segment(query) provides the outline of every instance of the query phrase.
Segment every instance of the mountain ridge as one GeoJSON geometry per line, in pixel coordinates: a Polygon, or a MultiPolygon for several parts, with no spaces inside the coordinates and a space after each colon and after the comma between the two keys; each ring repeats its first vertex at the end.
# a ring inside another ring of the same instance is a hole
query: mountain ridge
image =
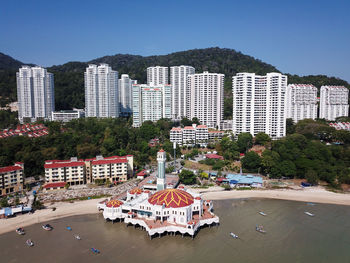
{"type": "MultiPolygon", "coordinates": [[[[231,77],[239,72],[253,72],[261,75],[270,72],[280,72],[276,67],[251,56],[242,53],[233,49],[213,47],[202,49],[194,49],[175,52],[164,55],[143,56],[139,55],[123,54],[110,55],[97,58],[86,62],[72,61],[59,65],[55,65],[46,68],[49,72],[54,73],[55,79],[55,104],[57,110],[84,107],[84,77],[83,73],[88,64],[106,63],[121,74],[126,74],[142,83],[146,83],[146,67],[159,65],[161,66],[190,65],[196,69],[196,73],[206,71],[225,74],[225,118],[230,118],[232,114],[232,108],[231,77]]],[[[0,103],[2,107],[6,103],[16,100],[16,80],[15,73],[21,65],[27,65],[7,55],[0,53],[0,103]]],[[[299,83],[312,84],[319,88],[323,85],[343,85],[350,89],[350,86],[348,82],[339,78],[322,75],[315,75],[301,76],[288,74],[288,83],[299,83]]]]}

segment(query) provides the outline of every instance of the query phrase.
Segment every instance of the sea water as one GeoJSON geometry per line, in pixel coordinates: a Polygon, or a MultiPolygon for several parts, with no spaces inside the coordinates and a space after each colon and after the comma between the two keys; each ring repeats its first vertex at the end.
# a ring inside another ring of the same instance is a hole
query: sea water
{"type": "Polygon", "coordinates": [[[236,199],[234,200],[214,201],[215,212],[220,218],[220,225],[201,229],[193,240],[188,236],[182,237],[182,235],[155,237],[151,240],[145,231],[140,228],[128,227],[123,223],[106,222],[101,214],[69,217],[55,220],[48,222],[55,228],[51,231],[46,231],[41,228],[41,224],[33,225],[25,228],[26,232],[25,236],[20,236],[13,231],[0,236],[0,263],[15,262],[129,262],[175,263],[184,262],[199,263],[240,262],[245,263],[256,262],[283,263],[310,262],[350,262],[350,206],[319,204],[312,205],[302,202],[261,199],[236,199]],[[262,234],[255,230],[256,225],[262,225],[268,233],[262,234]],[[24,242],[30,238],[35,242],[34,247],[28,247],[24,242]],[[100,250],[101,254],[92,254],[91,247],[100,250]],[[230,231],[238,235],[240,239],[235,239],[230,236],[230,231]],[[81,240],[74,239],[74,234],[80,234],[81,240]],[[313,213],[314,217],[306,216],[305,211],[313,213]],[[260,215],[259,211],[263,211],[267,216],[260,215]],[[72,231],[66,230],[67,225],[71,227],[72,231]]]}

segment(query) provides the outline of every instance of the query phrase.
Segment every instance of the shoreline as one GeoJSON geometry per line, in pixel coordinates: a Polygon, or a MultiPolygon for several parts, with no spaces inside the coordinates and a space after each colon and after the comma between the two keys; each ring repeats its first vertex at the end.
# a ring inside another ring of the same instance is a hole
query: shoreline
{"type": "Polygon", "coordinates": [[[51,205],[52,204],[47,205],[45,209],[38,210],[31,214],[18,215],[14,217],[6,219],[0,219],[0,234],[2,234],[13,231],[19,227],[24,227],[39,223],[45,223],[52,220],[72,216],[82,215],[89,214],[94,214],[98,213],[97,207],[97,203],[106,199],[107,198],[102,198],[98,199],[94,199],[81,201],[77,201],[73,203],[65,202],[57,202],[51,205]],[[51,209],[55,207],[57,209],[54,211],[51,209]]]}
{"type": "Polygon", "coordinates": [[[308,202],[328,204],[341,205],[350,205],[350,194],[346,193],[336,193],[328,191],[321,187],[312,187],[299,190],[287,189],[276,189],[270,190],[266,189],[256,190],[250,190],[212,191],[201,191],[195,190],[201,193],[204,199],[217,200],[221,200],[243,198],[261,198],[282,200],[286,200],[304,202],[308,202]]]}
{"type": "MultiPolygon", "coordinates": [[[[311,188],[299,190],[285,189],[263,190],[242,190],[224,191],[220,188],[216,187],[211,189],[190,189],[193,191],[202,193],[203,199],[218,200],[224,200],[244,198],[261,198],[307,202],[341,205],[350,205],[350,194],[345,194],[330,192],[320,187],[311,188]]],[[[77,201],[73,203],[61,202],[48,205],[46,209],[38,210],[32,214],[19,215],[15,217],[6,219],[0,219],[0,234],[2,234],[13,231],[19,227],[24,227],[38,223],[45,223],[52,220],[72,216],[98,213],[97,207],[97,203],[106,199],[105,198],[81,201],[77,201]],[[55,211],[51,211],[53,207],[57,207],[55,211]]]]}

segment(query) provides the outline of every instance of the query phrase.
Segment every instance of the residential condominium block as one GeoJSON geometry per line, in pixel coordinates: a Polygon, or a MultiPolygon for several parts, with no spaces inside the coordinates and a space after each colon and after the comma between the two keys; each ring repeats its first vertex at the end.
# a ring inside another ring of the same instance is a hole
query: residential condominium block
{"type": "Polygon", "coordinates": [[[69,160],[49,160],[45,161],[44,167],[45,171],[45,182],[47,183],[64,182],[70,185],[79,185],[86,184],[85,165],[84,160],[79,160],[75,157],[73,157],[69,160]]]}
{"type": "Polygon", "coordinates": [[[194,124],[191,126],[185,126],[183,129],[179,127],[173,127],[170,132],[170,140],[171,142],[175,142],[179,145],[188,145],[192,146],[198,144],[203,147],[207,146],[208,142],[208,127],[205,125],[198,125],[194,124]]]}
{"type": "Polygon", "coordinates": [[[263,132],[267,134],[273,139],[277,139],[285,136],[286,132],[285,96],[287,85],[287,76],[277,73],[269,73],[264,76],[259,76],[254,73],[238,73],[233,79],[232,85],[233,87],[233,134],[236,136],[241,133],[247,132],[252,134],[254,137],[258,132],[263,132]]]}
{"type": "Polygon", "coordinates": [[[106,64],[102,64],[99,66],[91,64],[86,68],[86,72],[84,73],[85,81],[85,97],[86,117],[99,117],[97,118],[119,117],[118,87],[118,72],[113,70],[106,64]]]}
{"type": "Polygon", "coordinates": [[[55,106],[54,103],[54,77],[52,73],[48,73],[46,69],[39,67],[22,66],[16,74],[17,78],[17,87],[18,109],[18,118],[21,123],[26,122],[33,122],[37,120],[51,120],[51,112],[54,111],[55,106]]]}
{"type": "Polygon", "coordinates": [[[132,86],[133,84],[137,84],[137,80],[133,80],[128,77],[130,76],[126,74],[122,74],[121,77],[118,82],[119,95],[119,99],[120,115],[123,116],[128,116],[132,114],[132,86]]]}
{"type": "Polygon", "coordinates": [[[317,89],[315,86],[307,84],[291,84],[287,86],[286,99],[286,118],[292,118],[296,124],[299,120],[308,119],[317,119],[317,111],[318,107],[317,102],[317,89]]]}
{"type": "Polygon", "coordinates": [[[0,196],[2,196],[22,191],[23,190],[24,180],[24,164],[20,162],[16,162],[13,166],[1,167],[0,168],[0,196]]]}
{"type": "Polygon", "coordinates": [[[149,85],[153,85],[157,86],[160,85],[165,85],[169,84],[168,79],[168,67],[158,66],[154,66],[152,67],[148,67],[147,70],[147,84],[149,85]]]}
{"type": "Polygon", "coordinates": [[[170,67],[170,83],[172,87],[172,102],[173,118],[180,119],[187,116],[190,109],[190,91],[187,85],[187,76],[195,73],[195,68],[191,66],[186,66],[182,65],[180,66],[176,66],[170,67]]]}
{"type": "Polygon", "coordinates": [[[133,127],[140,127],[144,121],[157,121],[162,118],[166,118],[171,119],[172,115],[171,101],[172,97],[172,87],[169,85],[153,85],[137,84],[133,86],[133,127]]]}
{"type": "Polygon", "coordinates": [[[85,160],[87,179],[89,182],[94,183],[98,179],[104,182],[108,181],[112,183],[116,183],[128,181],[126,180],[133,175],[133,155],[128,155],[126,156],[114,156],[108,157],[98,156],[95,158],[85,160]]]}
{"type": "Polygon", "coordinates": [[[319,118],[323,118],[327,120],[334,120],[338,117],[344,116],[348,116],[349,110],[349,106],[348,101],[349,91],[346,87],[342,86],[322,86],[320,90],[320,114],[319,118]]]}
{"type": "Polygon", "coordinates": [[[223,109],[224,105],[223,101],[224,85],[224,74],[211,73],[207,72],[202,72],[204,73],[199,73],[188,75],[187,79],[190,99],[190,108],[189,113],[187,117],[191,119],[195,117],[198,118],[201,124],[206,125],[210,128],[215,128],[220,127],[220,124],[223,118],[223,109]]]}

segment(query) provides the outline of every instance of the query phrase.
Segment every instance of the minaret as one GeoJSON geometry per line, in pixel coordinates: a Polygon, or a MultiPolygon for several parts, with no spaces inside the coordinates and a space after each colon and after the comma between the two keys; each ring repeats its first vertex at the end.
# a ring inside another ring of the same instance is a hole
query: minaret
{"type": "Polygon", "coordinates": [[[157,184],[157,191],[166,189],[166,184],[165,171],[166,153],[162,148],[157,154],[158,167],[157,184]]]}

